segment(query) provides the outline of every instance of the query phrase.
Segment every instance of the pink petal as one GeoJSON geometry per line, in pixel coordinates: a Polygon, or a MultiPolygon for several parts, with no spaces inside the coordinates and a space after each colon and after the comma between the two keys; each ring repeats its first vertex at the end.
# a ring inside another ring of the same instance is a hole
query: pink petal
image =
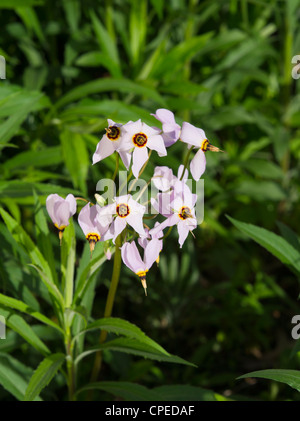
{"type": "Polygon", "coordinates": [[[157,259],[159,256],[161,249],[161,241],[157,239],[151,239],[153,240],[149,241],[145,249],[144,254],[144,259],[147,269],[150,269],[153,264],[157,259]]]}
{"type": "Polygon", "coordinates": [[[71,194],[69,194],[66,198],[65,200],[69,203],[70,214],[73,215],[76,213],[77,205],[75,197],[71,194]]]}
{"type": "Polygon", "coordinates": [[[69,204],[65,201],[64,200],[61,202],[57,202],[54,206],[54,212],[55,218],[57,222],[58,227],[65,226],[69,225],[69,221],[68,221],[70,217],[69,204]]]}
{"type": "Polygon", "coordinates": [[[195,155],[190,164],[190,170],[194,180],[198,181],[204,172],[206,167],[206,161],[205,154],[200,148],[197,153],[195,155]]]}
{"type": "Polygon", "coordinates": [[[141,258],[137,248],[135,242],[130,243],[126,242],[121,248],[121,253],[122,259],[125,265],[131,270],[135,273],[139,272],[140,271],[144,271],[146,268],[144,263],[141,258]]]}
{"type": "Polygon", "coordinates": [[[125,229],[126,225],[126,220],[124,220],[128,218],[124,218],[116,217],[113,223],[113,227],[114,233],[113,242],[115,242],[116,237],[125,229]]]}
{"type": "Polygon", "coordinates": [[[126,221],[137,233],[143,237],[147,235],[145,231],[143,226],[143,222],[142,215],[137,214],[133,214],[131,213],[126,217],[126,221]]]}
{"type": "Polygon", "coordinates": [[[153,150],[157,151],[160,156],[166,156],[167,154],[167,153],[164,142],[162,136],[158,135],[156,135],[148,138],[147,147],[148,147],[153,150]]]}
{"type": "Polygon", "coordinates": [[[129,151],[124,151],[120,150],[118,152],[127,170],[129,169],[131,158],[131,153],[127,152],[129,151]]]}
{"type": "Polygon", "coordinates": [[[205,132],[202,129],[198,128],[187,122],[183,122],[182,127],[180,138],[182,141],[190,145],[192,145],[200,148],[202,144],[202,143],[206,138],[205,132]]]}
{"type": "Polygon", "coordinates": [[[189,231],[188,227],[185,225],[184,221],[181,220],[177,225],[177,227],[179,235],[179,240],[180,248],[182,248],[182,246],[186,239],[188,235],[189,231]]]}
{"type": "Polygon", "coordinates": [[[133,175],[137,178],[139,177],[139,173],[142,167],[147,160],[148,158],[148,152],[146,146],[142,147],[143,148],[135,147],[135,148],[133,152],[133,162],[132,169],[133,175]]]}
{"type": "Polygon", "coordinates": [[[94,164],[100,161],[114,153],[115,149],[113,145],[113,142],[106,137],[106,135],[103,135],[102,139],[100,141],[97,146],[95,153],[93,155],[93,164],[94,164]]]}
{"type": "Polygon", "coordinates": [[[46,205],[47,211],[51,219],[54,224],[57,223],[54,213],[54,207],[55,203],[60,202],[63,200],[58,194],[52,194],[48,196],[46,200],[46,205]]]}

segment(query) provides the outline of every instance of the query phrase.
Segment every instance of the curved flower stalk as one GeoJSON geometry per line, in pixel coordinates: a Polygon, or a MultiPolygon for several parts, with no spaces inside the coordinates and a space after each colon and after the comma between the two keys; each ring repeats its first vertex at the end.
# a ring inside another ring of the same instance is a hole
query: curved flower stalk
{"type": "Polygon", "coordinates": [[[101,225],[105,225],[107,221],[111,218],[111,224],[107,233],[106,239],[112,238],[114,243],[117,237],[125,228],[128,223],[140,236],[147,236],[143,226],[143,216],[145,212],[146,207],[140,204],[132,198],[133,197],[129,194],[118,197],[115,198],[115,203],[105,206],[99,210],[97,217],[98,221],[101,225]]]}
{"type": "Polygon", "coordinates": [[[144,258],[142,259],[139,252],[135,242],[126,242],[121,248],[121,253],[122,259],[125,265],[135,273],[140,279],[146,295],[147,295],[147,290],[146,275],[149,270],[153,264],[158,258],[161,250],[160,247],[161,243],[159,239],[155,238],[147,242],[144,248],[144,258]]]}
{"type": "Polygon", "coordinates": [[[46,202],[46,207],[49,215],[56,228],[59,230],[59,238],[61,243],[64,229],[69,225],[69,220],[76,212],[77,205],[75,197],[71,193],[64,199],[57,194],[52,194],[47,197],[46,202]]]}
{"type": "Polygon", "coordinates": [[[166,156],[167,154],[163,139],[160,133],[161,132],[158,128],[153,128],[144,123],[140,119],[135,122],[129,122],[123,126],[124,132],[125,132],[122,139],[124,148],[130,149],[134,148],[132,158],[133,161],[132,166],[132,171],[133,175],[137,178],[139,177],[139,173],[142,167],[148,159],[148,148],[154,150],[158,152],[159,156],[166,156]]]}
{"type": "Polygon", "coordinates": [[[112,218],[107,217],[106,220],[102,217],[101,224],[97,217],[100,207],[97,205],[91,207],[89,203],[83,207],[78,216],[78,222],[86,238],[89,242],[91,255],[95,247],[95,244],[99,241],[103,241],[107,239],[105,235],[112,221],[112,218]]]}
{"type": "Polygon", "coordinates": [[[116,123],[112,120],[108,119],[108,127],[105,133],[98,144],[95,152],[93,156],[93,164],[94,164],[104,159],[114,153],[115,151],[118,152],[127,170],[129,168],[131,159],[131,155],[129,152],[129,148],[124,147],[123,136],[124,132],[123,129],[124,125],[116,123]]]}
{"type": "Polygon", "coordinates": [[[157,109],[155,114],[150,114],[152,115],[158,120],[162,123],[162,129],[163,131],[162,136],[166,147],[168,147],[172,145],[179,139],[181,130],[180,125],[176,123],[174,115],[170,110],[164,109],[157,109]]]}
{"type": "Polygon", "coordinates": [[[195,155],[190,164],[190,170],[193,177],[197,182],[204,172],[206,167],[206,161],[205,152],[207,151],[220,152],[221,150],[217,147],[210,144],[206,137],[204,130],[198,128],[187,122],[182,123],[182,127],[180,139],[189,145],[189,148],[195,147],[199,148],[198,152],[195,155]]]}

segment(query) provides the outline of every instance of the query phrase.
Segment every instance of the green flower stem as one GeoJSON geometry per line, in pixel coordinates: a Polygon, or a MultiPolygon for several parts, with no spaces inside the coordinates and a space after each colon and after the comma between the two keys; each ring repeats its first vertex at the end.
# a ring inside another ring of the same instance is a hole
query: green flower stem
{"type": "Polygon", "coordinates": [[[119,167],[119,154],[116,152],[115,151],[116,155],[116,166],[112,179],[114,182],[118,173],[119,167]]]}
{"type": "Polygon", "coordinates": [[[180,178],[180,182],[182,180],[186,169],[189,161],[189,158],[191,154],[193,148],[191,147],[188,152],[185,159],[184,164],[184,166],[182,174],[180,178]]]}
{"type": "Polygon", "coordinates": [[[67,359],[66,357],[67,365],[67,373],[69,396],[69,401],[71,401],[75,400],[75,370],[73,356],[73,347],[71,337],[70,327],[67,328],[65,343],[66,341],[66,351],[67,359]]]}
{"type": "MultiPolygon", "coordinates": [[[[116,292],[119,281],[121,268],[121,251],[120,249],[122,245],[122,236],[120,235],[116,238],[115,245],[115,250],[114,259],[113,272],[107,299],[104,313],[104,317],[110,317],[112,313],[113,306],[116,292]]],[[[95,358],[94,365],[90,381],[93,382],[97,381],[99,373],[101,368],[102,362],[102,351],[97,351],[95,358]]],[[[102,330],[100,335],[99,342],[101,345],[106,339],[107,335],[107,331],[102,330]]],[[[91,394],[88,396],[91,397],[91,394]]]]}

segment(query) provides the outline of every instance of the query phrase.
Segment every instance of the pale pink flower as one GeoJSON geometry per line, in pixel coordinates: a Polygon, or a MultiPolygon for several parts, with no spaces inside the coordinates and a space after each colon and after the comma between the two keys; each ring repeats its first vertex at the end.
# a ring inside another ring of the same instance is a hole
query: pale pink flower
{"type": "Polygon", "coordinates": [[[133,175],[137,178],[142,167],[148,159],[148,148],[154,150],[158,152],[159,156],[166,156],[167,154],[163,139],[159,132],[157,128],[153,128],[149,126],[139,120],[135,122],[130,122],[124,125],[123,128],[125,133],[124,133],[122,141],[125,149],[126,147],[127,149],[134,148],[132,158],[133,161],[132,168],[133,175]]]}
{"type": "Polygon", "coordinates": [[[123,133],[122,124],[116,123],[108,118],[108,127],[105,133],[98,144],[95,152],[93,156],[93,164],[94,164],[113,154],[115,151],[118,152],[127,170],[129,167],[131,158],[131,154],[129,153],[129,149],[124,146],[123,139],[123,133]]]}
{"type": "Polygon", "coordinates": [[[69,225],[69,221],[70,217],[74,215],[76,211],[77,206],[75,197],[71,193],[64,199],[57,194],[52,194],[47,197],[46,202],[46,207],[49,215],[52,221],[56,227],[61,233],[65,228],[65,227],[69,225]]]}
{"type": "Polygon", "coordinates": [[[208,151],[219,152],[220,149],[210,144],[206,137],[205,133],[202,129],[198,128],[187,122],[183,122],[182,127],[180,138],[181,140],[189,145],[189,147],[195,147],[199,149],[190,163],[190,170],[193,177],[197,182],[204,172],[206,167],[206,161],[205,152],[208,151]]]}
{"type": "Polygon", "coordinates": [[[147,236],[143,226],[143,216],[145,212],[146,207],[140,204],[132,198],[133,197],[129,194],[114,198],[115,203],[105,206],[99,210],[97,218],[101,225],[105,224],[110,217],[113,220],[107,233],[107,238],[113,238],[114,242],[116,238],[124,229],[128,223],[140,236],[147,236]]]}
{"type": "Polygon", "coordinates": [[[107,218],[106,220],[102,219],[101,224],[97,217],[100,209],[102,209],[98,205],[90,206],[90,203],[89,203],[83,207],[78,216],[78,222],[88,241],[89,241],[91,252],[94,250],[95,245],[98,241],[102,241],[106,240],[105,235],[108,230],[109,226],[112,221],[112,219],[107,218]]]}
{"type": "Polygon", "coordinates": [[[138,275],[141,281],[146,294],[147,287],[146,280],[146,275],[149,270],[155,261],[159,258],[160,249],[159,239],[151,239],[146,245],[144,249],[144,258],[142,259],[136,245],[134,241],[130,243],[128,242],[121,247],[121,251],[122,259],[125,265],[136,274],[138,275]]]}

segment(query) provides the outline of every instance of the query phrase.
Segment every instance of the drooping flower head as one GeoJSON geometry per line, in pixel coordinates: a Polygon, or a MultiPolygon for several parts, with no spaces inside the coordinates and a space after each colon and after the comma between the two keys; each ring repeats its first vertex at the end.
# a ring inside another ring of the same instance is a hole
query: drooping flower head
{"type": "Polygon", "coordinates": [[[151,239],[146,245],[144,249],[144,258],[142,259],[136,245],[134,241],[130,243],[128,242],[124,244],[121,248],[121,253],[122,259],[125,265],[136,274],[138,275],[140,279],[146,295],[147,295],[147,290],[146,275],[149,270],[158,257],[161,249],[159,247],[159,239],[151,239]]]}
{"type": "Polygon", "coordinates": [[[205,152],[208,151],[219,152],[220,149],[210,144],[206,137],[204,130],[198,128],[187,122],[183,122],[182,127],[180,138],[181,140],[189,145],[189,147],[196,147],[200,149],[198,151],[195,155],[190,164],[190,170],[193,177],[197,182],[204,172],[206,167],[206,163],[205,152]]]}
{"type": "Polygon", "coordinates": [[[165,146],[168,147],[175,143],[179,138],[181,129],[179,125],[175,122],[174,114],[170,111],[166,109],[158,109],[155,114],[150,114],[152,115],[158,120],[162,123],[162,129],[163,131],[162,136],[164,140],[165,146]]]}
{"type": "Polygon", "coordinates": [[[101,240],[105,240],[104,236],[108,229],[112,219],[108,218],[106,220],[102,217],[102,224],[98,221],[97,217],[100,207],[97,205],[91,207],[89,203],[83,207],[78,216],[78,222],[87,239],[89,242],[91,253],[93,252],[96,243],[101,240]]]}
{"type": "Polygon", "coordinates": [[[59,237],[61,242],[64,229],[69,225],[69,221],[70,217],[74,215],[76,211],[77,206],[75,197],[71,194],[70,194],[64,199],[57,194],[52,194],[47,197],[46,202],[46,207],[49,215],[52,221],[56,227],[59,231],[59,237]]]}
{"type": "Polygon", "coordinates": [[[107,234],[115,241],[116,237],[124,230],[128,223],[139,235],[144,236],[146,235],[143,225],[143,216],[145,212],[146,207],[140,204],[132,198],[133,197],[129,194],[117,197],[115,197],[115,203],[105,206],[99,210],[97,217],[100,224],[104,225],[107,218],[111,218],[112,222],[109,229],[107,234]]]}
{"type": "Polygon", "coordinates": [[[159,156],[163,156],[167,155],[167,153],[162,136],[159,134],[160,130],[156,128],[152,128],[139,120],[135,122],[129,122],[123,126],[124,131],[123,140],[123,144],[127,149],[134,148],[133,153],[133,160],[132,169],[133,175],[137,178],[139,177],[139,173],[142,167],[148,159],[148,148],[154,150],[158,152],[159,156]]]}
{"type": "Polygon", "coordinates": [[[113,120],[108,119],[108,127],[105,133],[98,144],[95,152],[93,156],[93,165],[114,153],[116,151],[118,152],[126,168],[128,169],[130,164],[131,155],[124,145],[122,137],[123,133],[122,124],[115,123],[113,120]]]}

